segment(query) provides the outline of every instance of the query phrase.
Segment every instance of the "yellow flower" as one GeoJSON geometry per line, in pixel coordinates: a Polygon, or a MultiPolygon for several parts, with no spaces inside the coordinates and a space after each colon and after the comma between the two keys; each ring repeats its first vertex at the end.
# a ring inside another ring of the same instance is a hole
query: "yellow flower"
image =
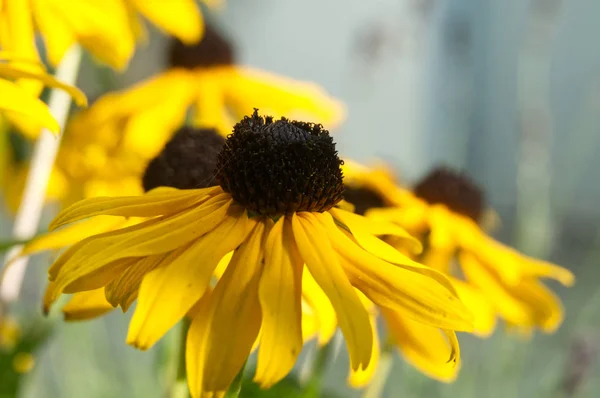
{"type": "MultiPolygon", "coordinates": [[[[494,323],[489,308],[509,324],[527,330],[537,326],[546,332],[553,332],[562,322],[563,312],[560,301],[539,279],[544,278],[554,279],[569,287],[575,281],[571,272],[554,264],[529,257],[498,242],[486,234],[478,225],[484,213],[483,197],[478,188],[465,176],[443,169],[434,171],[411,191],[397,186],[391,176],[382,168],[371,170],[359,164],[347,162],[345,172],[347,176],[346,184],[351,188],[369,192],[380,202],[374,206],[363,206],[366,216],[372,220],[385,220],[406,228],[409,232],[423,238],[427,249],[419,259],[424,263],[451,276],[459,295],[475,316],[475,327],[478,334],[486,336],[493,331],[494,323]],[[460,272],[464,275],[464,280],[457,279],[460,272]],[[452,264],[457,264],[460,271],[453,269],[452,264]]],[[[393,244],[399,249],[401,244],[393,244]]]]}
{"type": "Polygon", "coordinates": [[[212,28],[208,27],[203,38],[196,46],[187,46],[177,40],[172,45],[170,59],[171,68],[162,73],[123,91],[106,94],[87,110],[75,116],[69,128],[74,135],[83,136],[91,131],[103,131],[108,135],[121,137],[124,150],[131,154],[137,154],[149,159],[157,154],[174,131],[182,125],[190,112],[192,124],[201,127],[216,128],[224,135],[229,134],[235,122],[257,107],[277,116],[287,115],[299,119],[305,118],[330,125],[336,125],[342,120],[344,112],[342,104],[330,96],[315,84],[296,81],[252,68],[234,65],[234,55],[229,43],[212,28]]]}
{"type": "Polygon", "coordinates": [[[261,117],[256,113],[238,123],[219,154],[215,175],[220,185],[208,188],[180,190],[162,187],[138,197],[94,198],[79,202],[60,213],[50,225],[50,230],[95,216],[138,217],[146,219],[134,225],[89,237],[75,244],[56,260],[49,270],[51,282],[45,296],[46,308],[63,293],[85,294],[93,302],[90,292],[103,292],[108,302],[125,310],[137,299],[137,306],[130,324],[127,342],[139,348],[148,349],[185,315],[193,317],[187,337],[186,362],[190,389],[193,397],[223,396],[256,343],[258,359],[255,380],[265,389],[283,378],[292,368],[303,345],[302,297],[314,307],[315,300],[330,303],[346,341],[352,369],[357,372],[368,367],[372,357],[373,341],[372,318],[365,300],[415,322],[444,330],[452,344],[445,361],[457,362],[458,346],[454,330],[471,330],[470,315],[457,297],[455,290],[441,273],[418,264],[375,237],[376,233],[394,234],[411,241],[404,230],[384,222],[373,223],[362,217],[333,207],[343,196],[343,177],[334,142],[320,125],[261,117]]]}

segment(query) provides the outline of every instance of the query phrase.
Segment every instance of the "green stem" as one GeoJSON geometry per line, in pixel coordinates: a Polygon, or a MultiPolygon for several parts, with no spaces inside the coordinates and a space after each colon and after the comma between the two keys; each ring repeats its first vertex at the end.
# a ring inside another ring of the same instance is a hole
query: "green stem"
{"type": "Polygon", "coordinates": [[[186,318],[184,318],[181,325],[178,348],[175,350],[174,354],[177,358],[176,371],[176,377],[171,389],[169,396],[171,398],[189,398],[189,393],[186,376],[186,365],[185,361],[186,347],[187,333],[191,322],[186,318]]]}
{"type": "Polygon", "coordinates": [[[238,398],[241,392],[242,388],[243,376],[246,365],[246,362],[245,362],[233,381],[225,395],[225,398],[238,398]]]}
{"type": "Polygon", "coordinates": [[[317,397],[321,395],[322,386],[324,378],[325,371],[332,353],[334,344],[333,342],[330,342],[317,351],[316,357],[313,363],[310,376],[307,382],[304,395],[306,398],[317,397]]]}

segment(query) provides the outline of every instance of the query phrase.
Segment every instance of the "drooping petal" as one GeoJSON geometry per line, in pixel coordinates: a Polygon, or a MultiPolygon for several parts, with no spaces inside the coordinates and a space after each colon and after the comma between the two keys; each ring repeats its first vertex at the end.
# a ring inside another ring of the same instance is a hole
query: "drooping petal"
{"type": "Polygon", "coordinates": [[[311,274],[309,269],[304,269],[302,276],[302,290],[303,298],[311,309],[318,324],[318,342],[321,347],[329,342],[334,335],[337,328],[337,318],[336,313],[327,295],[315,280],[311,274]]]}
{"type": "MultiPolygon", "coordinates": [[[[380,344],[377,325],[377,313],[374,307],[368,311],[370,312],[370,320],[373,333],[373,338],[372,355],[368,366],[364,369],[360,369],[355,371],[351,369],[348,381],[350,385],[355,388],[364,388],[371,382],[379,364],[381,354],[380,349],[380,344]]],[[[361,301],[365,302],[366,298],[361,297],[361,301]]],[[[371,307],[375,306],[371,303],[371,307]]]]}
{"type": "Polygon", "coordinates": [[[87,220],[74,224],[65,227],[39,236],[33,240],[25,244],[21,252],[22,256],[30,255],[34,253],[46,250],[60,249],[73,244],[81,240],[91,236],[118,228],[127,221],[123,218],[105,216],[97,216],[87,220]]]}
{"type": "MultiPolygon", "coordinates": [[[[373,221],[360,215],[340,209],[332,208],[329,211],[332,216],[347,225],[353,235],[365,250],[369,250],[367,246],[370,239],[374,236],[390,235],[405,240],[414,253],[420,253],[423,248],[421,242],[412,236],[404,229],[392,223],[381,221],[373,221]]],[[[371,253],[378,255],[375,251],[371,253]]]]}
{"type": "Polygon", "coordinates": [[[176,258],[164,267],[157,269],[146,276],[142,283],[138,299],[138,304],[130,325],[127,342],[141,349],[147,349],[157,341],[189,311],[202,296],[208,287],[214,270],[218,263],[224,255],[238,247],[246,237],[252,224],[248,220],[245,209],[235,206],[225,220],[216,228],[196,241],[176,258]]]}
{"type": "Polygon", "coordinates": [[[315,280],[327,295],[336,312],[338,322],[345,338],[350,356],[353,369],[366,368],[370,362],[373,335],[368,314],[349,281],[342,268],[337,254],[332,248],[325,230],[312,213],[304,212],[292,216],[293,233],[297,245],[303,259],[315,280]]]}
{"type": "Polygon", "coordinates": [[[496,314],[493,306],[487,299],[484,293],[475,287],[458,279],[451,279],[452,283],[456,289],[459,297],[473,315],[473,324],[474,326],[473,333],[481,337],[486,337],[492,334],[495,328],[496,322],[496,314]]]}
{"type": "Polygon", "coordinates": [[[447,382],[453,381],[456,377],[460,366],[460,355],[455,334],[451,332],[447,334],[437,328],[413,321],[399,312],[386,309],[382,309],[382,313],[385,319],[389,332],[398,348],[400,349],[406,360],[426,375],[437,380],[447,382]]]}
{"type": "Polygon", "coordinates": [[[38,80],[48,87],[57,88],[67,92],[74,100],[77,105],[82,106],[87,106],[87,99],[84,93],[76,87],[61,82],[43,70],[41,66],[39,70],[33,70],[30,68],[25,67],[21,64],[4,64],[0,63],[0,76],[6,78],[17,79],[21,78],[38,80]]]}
{"type": "Polygon", "coordinates": [[[115,197],[95,197],[79,201],[59,213],[51,223],[49,227],[51,231],[63,225],[98,215],[106,215],[130,217],[153,217],[161,215],[167,215],[179,212],[195,204],[201,203],[218,190],[213,187],[204,189],[192,190],[167,191],[137,196],[115,197]]]}
{"type": "Polygon", "coordinates": [[[195,0],[179,0],[170,2],[168,7],[164,7],[163,3],[155,1],[141,0],[130,0],[135,8],[155,25],[169,34],[175,36],[185,43],[189,45],[196,43],[202,37],[204,30],[204,24],[200,9],[195,0]]]}
{"type": "Polygon", "coordinates": [[[106,300],[114,306],[121,306],[123,313],[127,311],[129,307],[137,297],[140,285],[145,276],[162,264],[168,264],[173,259],[177,258],[177,253],[171,252],[171,253],[145,257],[136,262],[129,267],[105,287],[106,300]]]}
{"type": "Polygon", "coordinates": [[[172,216],[155,218],[121,230],[105,233],[88,238],[74,245],[59,257],[49,270],[50,279],[64,286],[92,272],[102,272],[103,267],[119,259],[161,254],[178,248],[202,236],[220,224],[226,216],[231,201],[211,204],[207,203],[196,208],[172,216]]]}
{"type": "Polygon", "coordinates": [[[104,287],[99,289],[76,293],[72,296],[69,302],[64,306],[62,310],[65,320],[70,321],[87,320],[95,318],[109,312],[115,308],[105,299],[104,287]]]}
{"type": "Polygon", "coordinates": [[[470,228],[461,235],[461,245],[467,250],[477,257],[480,262],[487,264],[497,272],[507,284],[518,284],[523,277],[539,277],[556,279],[566,286],[572,286],[574,282],[574,276],[569,270],[551,263],[529,257],[524,255],[513,249],[498,242],[486,235],[481,231],[475,233],[475,227],[470,228]]]}
{"type": "Polygon", "coordinates": [[[286,217],[281,217],[270,231],[265,243],[265,264],[259,286],[259,296],[263,317],[257,363],[254,381],[260,384],[262,388],[269,388],[282,379],[291,371],[302,348],[301,301],[303,262],[294,242],[291,222],[286,217]]]}
{"type": "MultiPolygon", "coordinates": [[[[212,300],[212,292],[209,288],[200,301],[194,306],[193,317],[190,327],[187,334],[186,345],[186,370],[189,389],[192,397],[197,398],[203,397],[203,381],[204,369],[207,364],[204,358],[205,353],[207,349],[206,344],[206,340],[209,333],[211,318],[210,319],[212,300]]],[[[224,393],[220,394],[214,394],[214,396],[206,395],[211,398],[217,398],[222,397],[224,393]]]]}
{"type": "Polygon", "coordinates": [[[411,258],[401,253],[393,247],[380,239],[373,236],[358,229],[355,229],[356,233],[350,233],[342,228],[343,232],[331,223],[329,214],[321,217],[324,225],[336,235],[341,232],[352,242],[354,246],[359,245],[369,253],[397,266],[422,273],[437,281],[450,290],[454,292],[454,288],[444,275],[437,271],[412,260],[411,258]]]}
{"type": "Polygon", "coordinates": [[[248,357],[259,332],[261,321],[261,310],[258,292],[262,268],[266,220],[259,220],[249,236],[235,252],[223,276],[217,284],[211,297],[209,311],[195,317],[189,332],[187,355],[187,365],[191,397],[222,397],[248,357]]]}
{"type": "Polygon", "coordinates": [[[530,324],[529,313],[525,305],[515,298],[508,289],[508,286],[501,277],[494,273],[477,260],[477,258],[471,254],[466,252],[459,252],[459,259],[463,272],[467,280],[485,294],[486,298],[494,307],[497,312],[505,319],[511,323],[518,325],[526,325],[530,324]]]}
{"type": "Polygon", "coordinates": [[[523,326],[539,326],[545,333],[553,333],[561,324],[564,318],[564,313],[562,305],[559,298],[550,290],[541,283],[532,279],[525,279],[519,285],[508,288],[517,299],[526,305],[529,310],[531,323],[530,325],[520,325],[523,326]]]}
{"type": "Polygon", "coordinates": [[[318,217],[326,229],[334,248],[343,260],[344,268],[353,285],[363,292],[370,300],[383,307],[405,311],[407,315],[418,321],[437,327],[455,330],[472,330],[472,316],[460,301],[454,289],[446,277],[436,271],[405,265],[395,265],[382,260],[362,249],[337,227],[328,213],[322,213],[318,217]]]}

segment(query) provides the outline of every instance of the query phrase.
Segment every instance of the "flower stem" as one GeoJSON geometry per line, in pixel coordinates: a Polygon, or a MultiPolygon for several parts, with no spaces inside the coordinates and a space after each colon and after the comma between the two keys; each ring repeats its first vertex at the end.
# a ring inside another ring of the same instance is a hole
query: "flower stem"
{"type": "MultiPolygon", "coordinates": [[[[13,235],[16,240],[27,240],[34,236],[37,231],[45,198],[46,191],[60,143],[62,134],[56,137],[48,129],[43,129],[35,145],[28,174],[19,208],[16,215],[13,230],[13,235]]],[[[28,260],[27,258],[20,258],[12,262],[0,284],[0,298],[7,302],[15,301],[19,296],[28,260]]],[[[82,52],[80,46],[74,46],[69,50],[56,70],[57,79],[69,85],[74,85],[78,75],[82,52]]],[[[67,93],[59,89],[53,89],[48,102],[51,112],[60,125],[61,133],[64,128],[68,115],[72,99],[67,93]]],[[[4,265],[18,254],[23,246],[14,246],[6,256],[4,265]]]]}

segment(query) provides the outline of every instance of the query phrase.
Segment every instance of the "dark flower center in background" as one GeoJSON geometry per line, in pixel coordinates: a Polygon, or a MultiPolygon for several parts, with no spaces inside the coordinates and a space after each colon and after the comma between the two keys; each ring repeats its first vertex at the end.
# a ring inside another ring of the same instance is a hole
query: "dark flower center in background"
{"type": "Polygon", "coordinates": [[[173,38],[169,50],[169,65],[172,67],[180,67],[189,69],[233,65],[235,60],[234,50],[230,42],[225,38],[216,30],[210,26],[206,26],[204,35],[200,41],[194,45],[187,45],[177,39],[173,38]]]}
{"type": "Polygon", "coordinates": [[[226,140],[213,129],[195,129],[191,127],[184,127],[177,131],[158,156],[151,160],[146,169],[142,180],[145,191],[161,186],[167,186],[182,189],[189,189],[204,188],[218,185],[214,175],[218,155],[226,140]]]}
{"type": "Polygon", "coordinates": [[[351,187],[346,184],[344,194],[344,199],[354,205],[354,212],[361,215],[365,215],[366,211],[372,208],[376,208],[385,207],[385,203],[383,199],[379,194],[372,190],[364,187],[351,187]]]}
{"type": "Polygon", "coordinates": [[[416,185],[413,190],[416,195],[431,204],[443,204],[453,211],[466,216],[476,221],[480,221],[485,205],[483,192],[466,174],[453,171],[446,168],[437,168],[416,185]]]}
{"type": "Polygon", "coordinates": [[[231,194],[236,201],[252,211],[264,215],[278,215],[286,213],[303,211],[320,212],[328,210],[342,199],[344,190],[340,159],[328,131],[323,129],[321,125],[289,120],[284,118],[274,121],[272,117],[261,117],[256,110],[251,117],[246,117],[234,127],[234,132],[228,137],[218,159],[216,176],[223,190],[231,194]]]}

